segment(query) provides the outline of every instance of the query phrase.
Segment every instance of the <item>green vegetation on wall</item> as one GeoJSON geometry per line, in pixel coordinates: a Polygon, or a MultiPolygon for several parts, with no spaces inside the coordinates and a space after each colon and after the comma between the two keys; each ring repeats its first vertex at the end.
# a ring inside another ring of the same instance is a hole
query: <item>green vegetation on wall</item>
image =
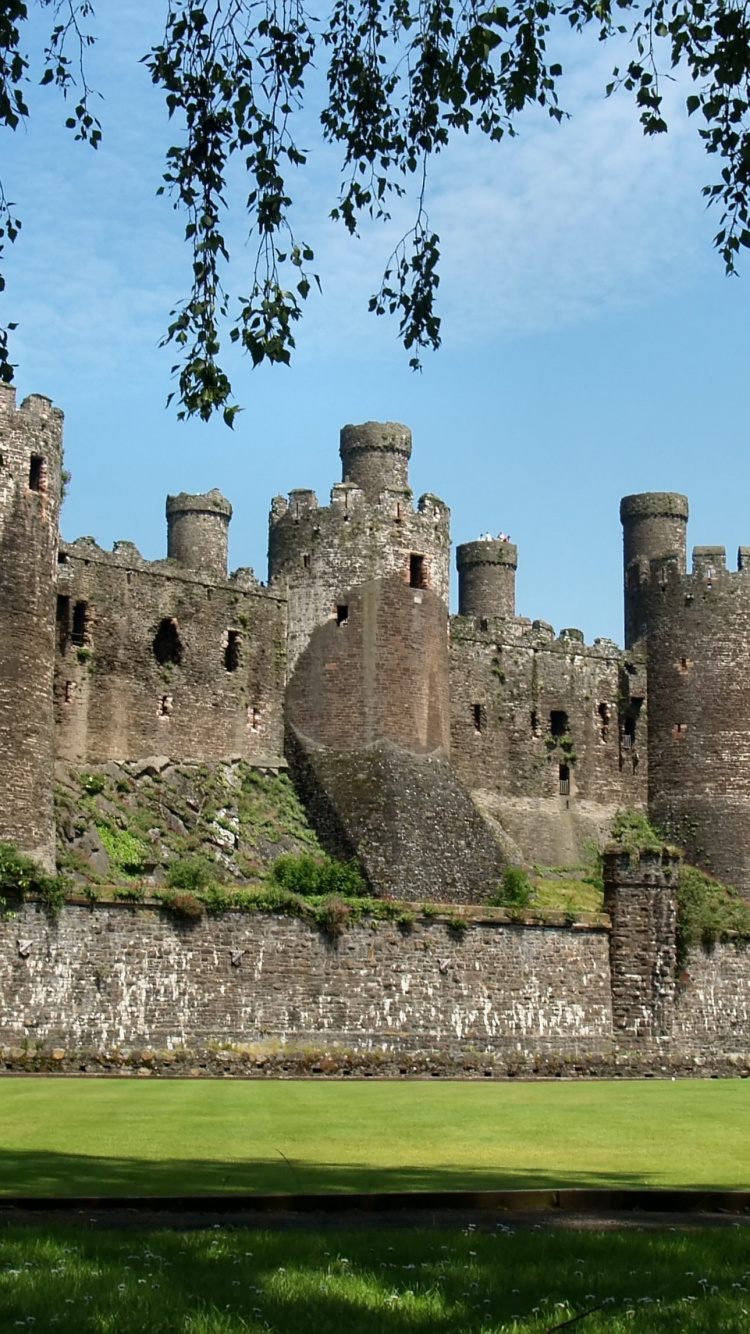
{"type": "Polygon", "coordinates": [[[32,859],[18,852],[14,844],[7,842],[0,842],[0,909],[7,906],[5,895],[24,898],[27,893],[38,895],[46,906],[55,913],[64,902],[69,885],[64,876],[50,876],[41,871],[32,859]]]}
{"type": "Polygon", "coordinates": [[[284,854],[322,856],[322,851],[287,774],[259,771],[244,761],[212,765],[144,761],[141,765],[112,763],[80,772],[73,766],[61,766],[56,795],[58,859],[60,869],[69,874],[79,888],[119,884],[145,877],[153,884],[193,890],[214,881],[245,884],[264,880],[275,860],[284,854]]]}
{"type": "Polygon", "coordinates": [[[717,941],[731,939],[750,941],[750,908],[745,900],[736,892],[695,867],[684,865],[680,869],[678,892],[677,958],[678,970],[683,967],[689,951],[699,945],[709,951],[717,941]]]}

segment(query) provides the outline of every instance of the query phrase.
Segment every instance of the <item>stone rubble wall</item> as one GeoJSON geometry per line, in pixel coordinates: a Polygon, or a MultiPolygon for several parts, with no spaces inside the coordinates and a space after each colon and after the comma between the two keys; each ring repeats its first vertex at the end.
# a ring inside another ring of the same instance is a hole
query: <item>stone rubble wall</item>
{"type": "Polygon", "coordinates": [[[459,934],[443,921],[419,920],[409,927],[365,922],[334,938],[299,918],[231,913],[184,924],[157,907],[65,905],[55,922],[40,904],[27,902],[0,920],[0,1046],[23,1048],[23,1044],[97,1052],[147,1047],[178,1051],[268,1042],[320,1048],[340,1044],[366,1052],[443,1051],[455,1055],[475,1051],[509,1052],[531,1058],[540,1050],[573,1057],[580,1052],[607,1052],[612,1043],[607,929],[475,923],[459,934]]]}
{"type": "Polygon", "coordinates": [[[514,924],[477,919],[459,934],[445,920],[421,918],[409,927],[363,922],[334,939],[309,922],[277,916],[229,913],[188,924],[153,906],[67,904],[55,921],[40,904],[28,902],[0,918],[0,1071],[56,1070],[69,1072],[174,1075],[302,1076],[601,1077],[749,1076],[750,1072],[750,952],[729,943],[692,952],[678,984],[672,1040],[654,1042],[613,1032],[608,928],[600,924],[580,926],[514,924]]]}

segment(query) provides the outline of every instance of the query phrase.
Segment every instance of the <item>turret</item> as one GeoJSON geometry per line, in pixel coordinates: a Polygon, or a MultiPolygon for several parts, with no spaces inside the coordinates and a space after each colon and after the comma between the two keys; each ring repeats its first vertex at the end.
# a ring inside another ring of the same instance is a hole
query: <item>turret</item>
{"type": "Polygon", "coordinates": [[[625,644],[628,649],[647,634],[645,589],[649,582],[651,561],[663,560],[675,563],[681,576],[686,570],[686,540],[689,509],[687,498],[677,493],[643,493],[624,497],[620,506],[620,516],[623,527],[624,558],[625,644]]]}
{"type": "Polygon", "coordinates": [[[168,531],[168,557],[178,561],[187,568],[206,572],[224,580],[227,575],[228,529],[233,507],[216,488],[205,494],[192,495],[184,493],[167,497],[166,512],[168,531]]]}
{"type": "Polygon", "coordinates": [[[390,423],[343,427],[340,447],[345,481],[333,485],[329,505],[319,505],[314,491],[301,488],[273,499],[269,524],[269,585],[283,591],[288,601],[287,665],[290,672],[316,626],[345,613],[349,591],[369,582],[395,575],[413,591],[413,605],[417,605],[421,591],[428,590],[441,600],[447,618],[449,601],[450,553],[450,510],[437,497],[429,493],[420,497],[415,508],[408,484],[408,462],[411,451],[411,434],[407,427],[390,423]]]}
{"type": "MultiPolygon", "coordinates": [[[[0,385],[0,568],[2,572],[2,598],[0,602],[0,841],[11,841],[50,872],[56,866],[53,806],[54,749],[53,706],[53,675],[57,550],[61,479],[63,414],[43,395],[30,395],[16,410],[14,389],[0,385]]],[[[57,614],[68,614],[64,604],[57,614]]]]}
{"type": "Polygon", "coordinates": [[[481,540],[457,546],[456,557],[459,578],[459,616],[482,618],[492,617],[511,618],[515,617],[515,576],[517,565],[517,548],[515,544],[500,540],[481,540]]]}
{"type": "Polygon", "coordinates": [[[370,500],[385,490],[404,491],[409,489],[408,468],[412,447],[411,431],[402,424],[369,422],[361,425],[347,425],[340,432],[340,454],[342,462],[342,480],[360,488],[370,500]]]}

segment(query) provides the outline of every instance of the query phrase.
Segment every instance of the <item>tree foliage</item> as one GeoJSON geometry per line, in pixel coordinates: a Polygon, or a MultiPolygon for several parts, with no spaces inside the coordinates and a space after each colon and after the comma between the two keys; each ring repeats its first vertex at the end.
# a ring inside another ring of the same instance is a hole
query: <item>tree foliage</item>
{"type": "MultiPolygon", "coordinates": [[[[306,101],[314,58],[326,69],[327,93],[320,115],[321,136],[342,151],[342,186],[330,214],[355,235],[363,217],[386,219],[393,200],[414,193],[414,223],[395,248],[369,309],[397,316],[402,340],[416,369],[423,349],[440,346],[440,321],[437,310],[440,240],[430,224],[426,203],[427,163],[457,134],[475,128],[494,142],[514,133],[518,116],[529,106],[541,106],[558,122],[564,115],[558,93],[563,65],[548,53],[568,29],[606,40],[619,33],[630,37],[630,58],[624,68],[615,68],[607,93],[623,88],[632,94],[646,135],[666,132],[661,79],[680,68],[690,77],[687,114],[697,116],[705,149],[719,159],[717,177],[703,192],[721,211],[715,242],[728,272],[734,272],[739,251],[750,244],[750,10],[738,0],[460,0],[329,0],[328,12],[318,19],[298,0],[166,0],[165,36],[143,59],[178,128],[177,142],[168,148],[162,189],[184,213],[192,261],[191,292],[171,314],[164,341],[177,348],[178,415],[208,418],[218,409],[230,426],[237,410],[220,357],[223,336],[242,346],[254,363],[289,362],[304,301],[316,281],[313,250],[291,229],[292,176],[308,159],[293,133],[306,101]],[[250,292],[233,297],[224,285],[229,255],[225,231],[230,161],[237,158],[245,168],[247,188],[244,206],[258,248],[250,292]]],[[[23,38],[30,3],[51,10],[51,31],[43,57],[41,83],[56,85],[66,101],[66,126],[95,149],[101,137],[83,64],[93,10],[88,0],[7,0],[0,8],[0,124],[14,131],[29,114],[24,93],[30,74],[23,38]]],[[[21,223],[0,188],[0,247],[16,238],[21,223]]],[[[11,380],[7,325],[0,333],[0,379],[11,380]]]]}

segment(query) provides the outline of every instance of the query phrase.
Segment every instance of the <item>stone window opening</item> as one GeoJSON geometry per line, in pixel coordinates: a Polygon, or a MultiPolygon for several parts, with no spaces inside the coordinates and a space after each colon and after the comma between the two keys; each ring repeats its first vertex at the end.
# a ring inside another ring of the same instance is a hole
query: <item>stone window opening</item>
{"type": "Polygon", "coordinates": [[[341,604],[336,606],[336,613],[337,625],[340,627],[348,623],[349,615],[349,610],[348,605],[341,604]]]}
{"type": "Polygon", "coordinates": [[[46,461],[42,456],[36,455],[32,455],[30,459],[29,476],[28,486],[30,490],[43,494],[47,492],[47,474],[46,461]]]}
{"type": "Polygon", "coordinates": [[[58,550],[57,557],[57,564],[61,566],[69,564],[69,557],[67,553],[58,550]]]}
{"type": "Polygon", "coordinates": [[[73,646],[81,648],[87,645],[89,638],[89,612],[88,603],[84,601],[77,601],[74,606],[73,615],[71,639],[73,646]]]}
{"type": "Polygon", "coordinates": [[[603,742],[607,741],[609,734],[609,727],[611,720],[611,710],[609,704],[605,702],[601,702],[598,706],[598,713],[600,721],[600,735],[603,742]]]}
{"type": "Polygon", "coordinates": [[[566,712],[561,710],[554,710],[550,712],[550,734],[554,737],[562,737],[566,735],[569,729],[568,722],[568,716],[566,712]]]}
{"type": "Polygon", "coordinates": [[[633,751],[636,745],[637,724],[641,709],[644,703],[644,698],[635,696],[631,699],[621,725],[621,750],[633,751]]]}
{"type": "Polygon", "coordinates": [[[56,621],[58,636],[58,641],[59,651],[63,654],[66,650],[68,641],[70,622],[70,597],[65,595],[58,595],[56,607],[56,621]]]}
{"type": "Polygon", "coordinates": [[[229,673],[233,673],[237,671],[240,665],[241,657],[241,634],[238,630],[229,629],[227,632],[227,641],[224,650],[224,664],[225,670],[229,673]]]}
{"type": "Polygon", "coordinates": [[[164,618],[160,624],[153,642],[153,649],[154,655],[160,665],[181,665],[183,656],[183,647],[179,635],[176,618],[164,618]]]}
{"type": "Polygon", "coordinates": [[[396,510],[394,518],[394,521],[399,524],[403,522],[402,507],[401,502],[397,502],[396,506],[396,510]]]}
{"type": "Polygon", "coordinates": [[[302,558],[302,565],[304,569],[310,569],[310,557],[309,553],[303,553],[302,558]]]}
{"type": "Polygon", "coordinates": [[[168,718],[171,716],[173,709],[173,695],[167,694],[160,697],[158,716],[161,718],[168,718]]]}
{"type": "Polygon", "coordinates": [[[258,731],[260,728],[261,712],[258,707],[251,707],[248,711],[249,715],[250,727],[252,731],[258,731]]]}
{"type": "Polygon", "coordinates": [[[559,792],[561,796],[570,796],[570,767],[566,764],[559,764],[559,792]]]}
{"type": "Polygon", "coordinates": [[[480,618],[479,629],[480,627],[480,632],[488,632],[488,618],[480,618]]]}
{"type": "Polygon", "coordinates": [[[482,706],[478,703],[472,704],[472,711],[474,728],[476,733],[482,733],[482,706]]]}
{"type": "Polygon", "coordinates": [[[409,581],[410,587],[418,589],[425,589],[427,586],[427,573],[424,555],[412,553],[409,558],[409,581]]]}

